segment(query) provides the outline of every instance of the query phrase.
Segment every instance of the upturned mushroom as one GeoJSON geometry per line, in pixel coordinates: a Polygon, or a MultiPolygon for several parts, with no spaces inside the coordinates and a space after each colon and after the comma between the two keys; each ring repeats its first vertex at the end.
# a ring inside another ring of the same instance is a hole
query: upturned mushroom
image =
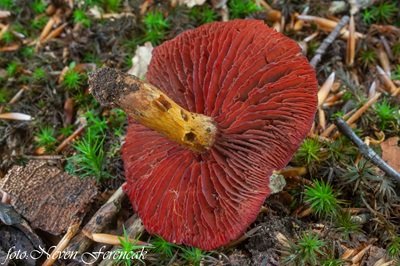
{"type": "Polygon", "coordinates": [[[209,250],[225,245],[241,236],[255,219],[266,198],[270,194],[269,179],[273,171],[285,167],[310,129],[317,108],[317,83],[314,70],[303,55],[296,42],[269,28],[260,20],[236,20],[228,22],[218,22],[204,25],[196,29],[187,31],[155,48],[147,75],[147,84],[137,78],[112,69],[102,68],[90,76],[91,91],[101,103],[123,108],[131,118],[122,152],[127,183],[125,190],[149,233],[159,235],[171,242],[189,245],[209,250]]]}

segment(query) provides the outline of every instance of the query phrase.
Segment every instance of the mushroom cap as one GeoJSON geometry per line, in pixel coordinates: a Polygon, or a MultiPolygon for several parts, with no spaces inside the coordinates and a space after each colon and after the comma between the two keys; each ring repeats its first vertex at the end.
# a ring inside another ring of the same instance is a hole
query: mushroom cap
{"type": "Polygon", "coordinates": [[[269,178],[273,171],[285,167],[310,129],[313,121],[317,105],[317,83],[314,70],[310,65],[296,42],[266,26],[261,20],[235,20],[227,22],[214,22],[185,32],[155,48],[147,75],[148,81],[162,90],[182,107],[192,112],[206,114],[217,122],[218,133],[213,147],[205,153],[197,154],[130,120],[130,122],[122,154],[127,182],[125,190],[149,233],[160,235],[169,242],[180,243],[209,250],[222,246],[240,237],[256,218],[263,203],[270,193],[269,178]]]}

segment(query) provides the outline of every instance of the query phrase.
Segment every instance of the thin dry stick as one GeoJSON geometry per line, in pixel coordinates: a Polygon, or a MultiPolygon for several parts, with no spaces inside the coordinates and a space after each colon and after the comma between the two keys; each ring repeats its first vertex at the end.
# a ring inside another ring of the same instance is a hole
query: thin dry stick
{"type": "Polygon", "coordinates": [[[337,118],[335,121],[336,126],[341,133],[347,137],[359,148],[360,152],[364,157],[368,159],[383,171],[389,176],[393,178],[400,183],[400,174],[389,165],[373,150],[368,146],[356,135],[345,121],[341,118],[337,118]]]}
{"type": "MultiPolygon", "coordinates": [[[[327,129],[322,132],[320,136],[325,138],[329,137],[329,136],[336,127],[336,125],[335,124],[331,124],[327,129]]],[[[344,115],[343,118],[344,119],[348,119],[350,116],[351,115],[357,110],[354,109],[344,115]]]]}
{"type": "Polygon", "coordinates": [[[371,98],[360,108],[347,120],[345,121],[350,125],[352,124],[360,118],[362,114],[364,114],[367,109],[378,100],[381,95],[381,93],[376,93],[374,97],[371,98]]]}
{"type": "Polygon", "coordinates": [[[86,123],[84,123],[77,129],[68,137],[56,148],[55,152],[58,153],[62,151],[69,143],[79,135],[80,135],[83,130],[85,129],[86,125],[86,123]]]}
{"type": "Polygon", "coordinates": [[[75,235],[78,231],[79,227],[79,224],[74,224],[68,228],[67,233],[66,233],[58,244],[50,255],[43,264],[42,266],[49,266],[53,265],[56,260],[58,259],[58,255],[62,253],[62,252],[66,247],[70,241],[75,235]]]}
{"type": "Polygon", "coordinates": [[[338,36],[343,27],[346,26],[349,20],[349,16],[343,16],[335,28],[328,36],[323,42],[317,50],[315,55],[310,62],[310,63],[315,69],[322,57],[322,56],[326,51],[329,46],[338,36]]]}
{"type": "Polygon", "coordinates": [[[378,77],[379,77],[384,86],[384,89],[393,95],[396,92],[397,88],[396,86],[384,70],[379,66],[377,66],[378,77]]]}
{"type": "Polygon", "coordinates": [[[352,66],[354,62],[355,50],[356,42],[355,31],[355,27],[354,18],[355,17],[351,16],[349,26],[349,38],[347,42],[346,58],[346,62],[348,66],[352,66]]]}
{"type": "MultiPolygon", "coordinates": [[[[94,215],[82,230],[86,232],[86,234],[91,233],[101,232],[111,223],[112,219],[116,216],[120,209],[121,202],[123,201],[126,196],[123,191],[121,186],[109,199],[94,215]]],[[[92,243],[92,240],[86,237],[86,235],[82,232],[81,232],[73,238],[66,249],[67,251],[71,252],[75,252],[82,253],[89,248],[92,243]]]]}

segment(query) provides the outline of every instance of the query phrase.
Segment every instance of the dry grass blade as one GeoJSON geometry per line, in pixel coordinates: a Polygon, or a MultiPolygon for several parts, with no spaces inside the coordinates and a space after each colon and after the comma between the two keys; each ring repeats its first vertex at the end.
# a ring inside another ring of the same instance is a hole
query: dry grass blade
{"type": "MultiPolygon", "coordinates": [[[[120,239],[124,239],[124,236],[120,236],[102,233],[96,233],[86,232],[85,230],[81,231],[89,238],[98,243],[113,245],[121,245],[121,243],[120,239]]],[[[132,243],[134,243],[138,245],[149,245],[149,243],[145,242],[139,241],[135,239],[128,238],[128,241],[132,243]]]]}
{"type": "Polygon", "coordinates": [[[321,87],[320,88],[318,92],[318,107],[321,107],[324,102],[329,94],[330,92],[335,79],[335,72],[332,72],[321,87]]]}
{"type": "Polygon", "coordinates": [[[372,98],[368,100],[365,104],[356,111],[346,122],[350,125],[357,121],[365,112],[368,108],[378,100],[381,95],[381,93],[376,93],[372,98]]]}
{"type": "Polygon", "coordinates": [[[13,112],[9,112],[11,113],[1,113],[0,115],[0,119],[11,120],[29,121],[33,120],[31,119],[33,118],[29,115],[21,113],[13,112]]]}
{"type": "Polygon", "coordinates": [[[64,29],[64,28],[69,24],[65,23],[61,25],[52,31],[47,35],[42,42],[43,43],[45,43],[52,39],[57,37],[62,33],[64,29]]]}
{"type": "Polygon", "coordinates": [[[384,70],[379,66],[377,66],[378,76],[383,84],[386,91],[393,95],[394,94],[395,94],[398,89],[396,86],[384,70]]]}
{"type": "Polygon", "coordinates": [[[82,133],[86,126],[86,123],[84,123],[69,136],[60,144],[59,145],[56,149],[56,153],[58,153],[62,151],[66,147],[78,136],[82,133]]]}
{"type": "Polygon", "coordinates": [[[390,77],[391,75],[391,69],[389,60],[388,56],[385,51],[383,47],[383,45],[379,45],[377,51],[377,55],[380,62],[382,66],[385,73],[390,77]]]}
{"type": "MultiPolygon", "coordinates": [[[[336,126],[335,124],[331,124],[328,128],[323,131],[320,136],[324,138],[325,138],[329,137],[331,133],[335,130],[336,126]]],[[[357,110],[351,110],[350,112],[346,113],[343,117],[343,119],[347,119],[357,110]]]]}
{"type": "MultiPolygon", "coordinates": [[[[332,32],[334,31],[338,24],[336,21],[324,18],[314,16],[306,15],[298,15],[297,18],[304,21],[311,22],[315,23],[320,29],[325,31],[332,32]]],[[[346,41],[349,37],[349,31],[346,29],[340,29],[340,37],[346,39],[346,41]]],[[[365,36],[364,34],[357,32],[355,32],[355,38],[364,38],[365,36]]],[[[345,16],[343,17],[348,17],[346,16],[345,16]]],[[[347,24],[347,23],[348,22],[344,23],[347,24]]]]}
{"type": "Polygon", "coordinates": [[[354,18],[355,17],[351,16],[349,24],[349,37],[347,41],[346,60],[346,62],[348,66],[352,66],[354,64],[355,52],[356,43],[355,28],[354,18]]]}

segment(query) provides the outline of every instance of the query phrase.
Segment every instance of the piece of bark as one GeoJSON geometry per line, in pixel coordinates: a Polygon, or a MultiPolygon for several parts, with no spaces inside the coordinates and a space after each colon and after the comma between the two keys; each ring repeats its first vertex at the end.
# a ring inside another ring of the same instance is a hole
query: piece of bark
{"type": "MultiPolygon", "coordinates": [[[[35,246],[31,242],[27,236],[21,231],[11,226],[2,225],[0,228],[0,249],[5,253],[13,252],[22,254],[24,251],[27,254],[31,254],[31,252],[35,250],[35,246]]],[[[6,258],[1,258],[4,256],[0,253],[0,265],[16,265],[35,266],[36,264],[35,260],[29,256],[27,256],[23,259],[17,259],[13,260],[13,259],[6,260],[6,258]]]]}
{"type": "Polygon", "coordinates": [[[47,161],[37,160],[31,160],[25,167],[21,166],[14,166],[0,182],[0,189],[11,195],[11,204],[15,209],[19,213],[30,222],[31,226],[35,229],[40,229],[55,235],[58,235],[66,231],[71,224],[80,223],[84,216],[92,200],[97,193],[97,188],[94,181],[90,179],[83,180],[68,174],[56,167],[49,165],[47,161]]]}

